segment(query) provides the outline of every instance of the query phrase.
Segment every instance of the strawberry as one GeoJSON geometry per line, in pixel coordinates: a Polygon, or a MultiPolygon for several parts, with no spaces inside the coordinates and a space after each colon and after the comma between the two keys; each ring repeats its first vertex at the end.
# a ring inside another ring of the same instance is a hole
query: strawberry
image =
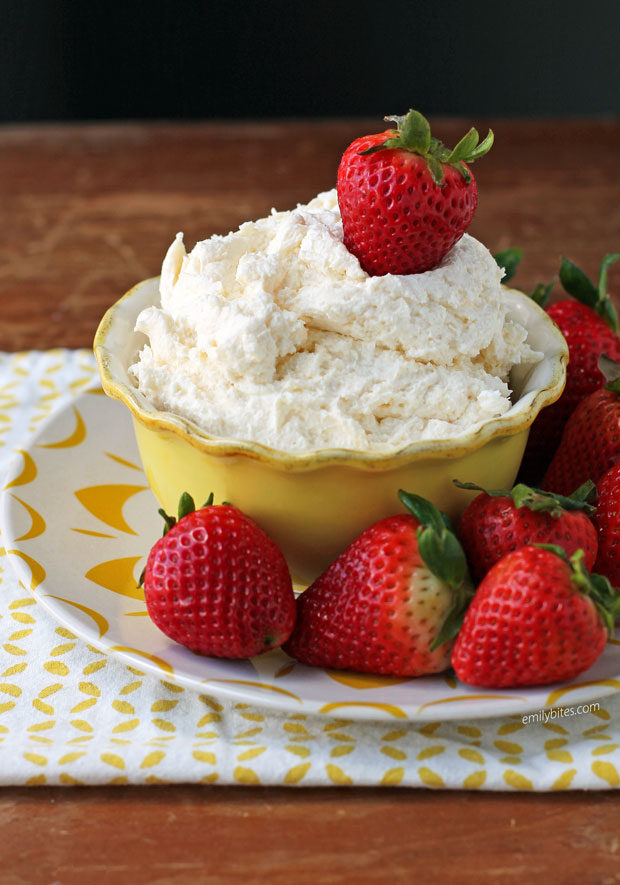
{"type": "Polygon", "coordinates": [[[546,472],[542,482],[543,487],[559,494],[568,494],[573,487],[590,479],[596,484],[607,471],[620,460],[620,366],[602,354],[598,364],[613,379],[605,387],[592,393],[582,400],[568,420],[559,446],[546,472]]]}
{"type": "Polygon", "coordinates": [[[482,491],[468,506],[461,517],[458,534],[467,556],[472,575],[479,582],[492,566],[506,554],[524,546],[534,543],[554,544],[562,547],[569,556],[583,548],[585,567],[591,570],[596,559],[598,543],[596,530],[589,517],[596,509],[586,502],[595,488],[594,483],[586,483],[568,498],[518,484],[511,490],[498,490],[486,491],[476,484],[455,482],[458,487],[482,491]]]}
{"type": "Polygon", "coordinates": [[[398,496],[410,512],[391,516],[374,523],[357,538],[297,600],[297,618],[294,630],[284,649],[291,656],[308,665],[400,676],[418,676],[442,671],[448,667],[452,642],[471,592],[463,551],[445,516],[425,499],[401,491],[398,496]]]}
{"type": "Polygon", "coordinates": [[[396,123],[397,128],[357,138],[345,150],[338,169],[337,188],[345,245],[358,259],[363,269],[370,275],[419,273],[435,267],[463,234],[471,222],[478,200],[477,185],[468,165],[488,152],[493,142],[492,130],[480,145],[478,133],[473,127],[451,151],[431,135],[429,123],[419,111],[411,110],[404,116],[391,116],[384,119],[396,123]]]}
{"type": "Polygon", "coordinates": [[[151,549],[144,573],[144,591],[148,613],[156,625],[170,638],[200,654],[230,658],[246,658],[282,645],[292,631],[295,615],[295,602],[290,575],[283,555],[277,546],[250,518],[231,505],[212,505],[212,495],[203,508],[196,510],[190,495],[181,496],[178,521],[160,511],[166,522],[165,533],[151,549]]]}
{"type": "MultiPolygon", "coordinates": [[[[619,258],[620,254],[607,254],[602,261],[596,286],[576,265],[563,257],[559,274],[561,285],[574,298],[557,301],[546,308],[548,315],[556,322],[566,339],[569,351],[569,359],[565,389],[560,398],[541,412],[532,426],[524,458],[528,476],[541,476],[558,446],[567,421],[581,400],[604,385],[605,380],[597,365],[600,354],[605,353],[615,360],[620,360],[620,342],[616,312],[607,293],[607,273],[610,266],[619,258]]],[[[544,307],[552,287],[542,287],[537,289],[541,297],[533,296],[544,307]]]]}
{"type": "Polygon", "coordinates": [[[457,676],[464,683],[492,688],[540,685],[569,680],[591,667],[603,651],[608,637],[612,634],[614,617],[620,612],[620,598],[607,579],[599,575],[589,575],[583,564],[583,551],[578,551],[569,559],[560,547],[528,545],[506,555],[492,567],[479,586],[467,612],[453,648],[451,662],[457,676]]]}
{"type": "Polygon", "coordinates": [[[598,532],[598,557],[596,561],[595,570],[609,579],[613,587],[620,587],[620,463],[619,462],[603,475],[597,486],[598,496],[595,521],[598,532]]]}

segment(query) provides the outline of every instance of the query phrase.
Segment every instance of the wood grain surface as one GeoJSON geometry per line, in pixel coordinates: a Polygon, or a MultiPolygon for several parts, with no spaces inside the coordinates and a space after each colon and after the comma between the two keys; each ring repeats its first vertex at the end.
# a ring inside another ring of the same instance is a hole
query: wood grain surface
{"type": "MultiPolygon", "coordinates": [[[[1,885],[97,883],[330,883],[611,883],[620,881],[620,798],[617,792],[571,793],[548,795],[454,793],[401,789],[300,789],[174,786],[139,788],[55,788],[5,789],[0,795],[1,885]]],[[[188,245],[211,234],[228,232],[245,220],[290,207],[334,185],[340,153],[354,136],[381,128],[381,120],[307,123],[48,125],[0,128],[0,350],[90,346],[100,316],[131,284],[158,273],[165,250],[178,230],[184,230],[188,245]]],[[[481,200],[471,231],[493,250],[519,244],[526,254],[514,284],[525,289],[553,278],[564,254],[595,276],[603,254],[620,250],[620,122],[607,120],[535,121],[476,120],[482,136],[491,125],[497,138],[492,153],[475,167],[481,200]]],[[[435,120],[435,133],[452,144],[467,130],[470,121],[435,120]]],[[[610,271],[610,289],[620,305],[620,266],[610,271]]]]}
{"type": "MultiPolygon", "coordinates": [[[[97,323],[106,308],[138,280],[158,274],[165,251],[177,231],[183,230],[189,247],[198,239],[235,229],[242,221],[266,215],[272,207],[285,210],[334,185],[341,151],[360,132],[377,130],[381,120],[339,123],[85,125],[0,128],[0,349],[9,350],[63,346],[90,346],[97,323]]],[[[497,141],[490,154],[475,166],[481,201],[470,231],[493,250],[520,244],[526,254],[515,284],[523,289],[554,278],[563,253],[594,275],[601,255],[620,248],[620,177],[618,173],[620,123],[610,121],[530,122],[476,120],[482,135],[492,125],[497,141]]],[[[465,121],[438,121],[433,129],[450,144],[468,129],[465,121]]]]}

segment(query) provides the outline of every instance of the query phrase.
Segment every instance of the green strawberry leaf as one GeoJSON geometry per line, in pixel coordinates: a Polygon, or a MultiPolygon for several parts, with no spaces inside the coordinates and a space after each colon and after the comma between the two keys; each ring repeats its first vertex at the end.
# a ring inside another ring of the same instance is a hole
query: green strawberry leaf
{"type": "Polygon", "coordinates": [[[514,276],[523,256],[523,250],[518,247],[509,247],[494,254],[493,257],[499,267],[504,269],[505,273],[502,282],[505,283],[511,280],[514,276]]]}
{"type": "Polygon", "coordinates": [[[467,161],[471,154],[478,144],[479,140],[479,135],[476,129],[472,127],[469,131],[457,144],[447,156],[446,162],[453,164],[462,161],[467,161]]]}
{"type": "Polygon", "coordinates": [[[447,149],[440,140],[431,135],[430,125],[427,119],[418,111],[410,109],[406,115],[393,115],[385,117],[384,120],[396,123],[397,131],[391,130],[391,137],[360,152],[361,156],[387,149],[395,149],[408,150],[425,158],[432,177],[436,185],[442,186],[444,177],[442,162],[451,165],[460,172],[467,184],[471,183],[472,177],[466,165],[485,155],[490,149],[495,138],[491,129],[483,142],[479,143],[479,133],[473,128],[459,141],[453,150],[447,149]]]}
{"type": "Polygon", "coordinates": [[[618,320],[617,313],[607,293],[607,277],[609,267],[620,258],[620,253],[610,253],[605,255],[601,263],[597,284],[601,308],[601,315],[613,331],[618,333],[618,320]]]}
{"type": "Polygon", "coordinates": [[[467,563],[463,549],[451,525],[449,518],[426,499],[420,496],[399,490],[399,499],[421,524],[418,529],[417,536],[420,555],[431,572],[455,590],[463,583],[467,576],[467,563]]]}
{"type": "Polygon", "coordinates": [[[448,613],[435,638],[430,646],[430,651],[434,650],[446,642],[453,640],[456,636],[461,628],[466,611],[474,595],[475,590],[468,577],[463,585],[455,592],[454,604],[448,613]]]}
{"type": "Polygon", "coordinates": [[[443,163],[447,160],[451,152],[440,140],[433,136],[431,136],[429,152],[431,154],[443,163]]]}
{"type": "Polygon", "coordinates": [[[163,518],[164,522],[163,536],[165,536],[171,528],[175,525],[177,521],[175,517],[167,515],[163,508],[159,508],[158,511],[159,515],[163,518]]]}
{"type": "Polygon", "coordinates": [[[468,185],[470,184],[472,179],[469,170],[463,162],[459,162],[452,165],[460,172],[466,183],[468,185]]]}
{"type": "Polygon", "coordinates": [[[599,306],[596,310],[602,318],[614,332],[618,333],[618,322],[617,313],[614,306],[609,298],[605,298],[599,302],[599,306]]]}
{"type": "Polygon", "coordinates": [[[566,496],[520,484],[515,485],[512,489],[504,489],[488,490],[474,483],[463,483],[457,480],[453,480],[454,485],[465,490],[474,490],[482,492],[491,497],[511,497],[517,509],[525,506],[532,511],[547,512],[555,518],[560,517],[563,511],[573,511],[580,510],[591,516],[595,511],[595,507],[589,503],[597,486],[589,479],[570,496],[566,496]]]}
{"type": "Polygon", "coordinates": [[[518,484],[512,491],[512,498],[518,508],[524,506],[535,512],[548,512],[552,516],[557,518],[565,511],[582,511],[589,515],[593,514],[596,508],[588,502],[596,491],[596,485],[589,479],[574,493],[570,497],[529,487],[523,484],[518,484]]]}
{"type": "Polygon", "coordinates": [[[608,629],[609,636],[613,638],[615,621],[620,617],[620,596],[618,592],[611,584],[609,580],[606,576],[591,573],[589,577],[593,589],[591,596],[595,603],[608,629]]]}
{"type": "Polygon", "coordinates": [[[561,266],[559,273],[560,281],[566,292],[571,295],[582,303],[594,309],[598,301],[598,290],[584,272],[571,261],[562,256],[561,266]]]}
{"type": "Polygon", "coordinates": [[[620,253],[608,253],[603,258],[600,266],[597,284],[597,288],[600,294],[604,297],[607,293],[607,276],[609,267],[617,261],[620,257],[620,253]]]}
{"type": "MultiPolygon", "coordinates": [[[[184,491],[179,498],[177,517],[169,516],[161,507],[158,512],[164,520],[164,526],[163,535],[165,536],[172,527],[179,521],[189,514],[195,511],[195,503],[191,495],[184,491]]],[[[213,499],[212,493],[208,503],[211,503],[213,499]]]]}
{"type": "Polygon", "coordinates": [[[442,164],[437,158],[430,154],[425,158],[432,177],[435,184],[441,187],[443,186],[444,173],[443,171],[442,164]]]}
{"type": "Polygon", "coordinates": [[[178,508],[178,519],[179,521],[189,514],[195,512],[195,503],[191,495],[187,492],[183,492],[180,498],[178,508]]]}
{"type": "Polygon", "coordinates": [[[467,561],[462,547],[454,531],[448,516],[423,497],[402,490],[398,492],[399,499],[421,524],[417,531],[417,539],[420,556],[431,572],[453,590],[453,605],[431,645],[431,650],[454,638],[461,626],[465,611],[474,593],[474,589],[469,575],[467,561]]]}
{"type": "Polygon", "coordinates": [[[416,518],[424,526],[430,526],[440,533],[447,528],[446,523],[447,516],[440,511],[428,500],[418,495],[399,490],[398,495],[399,499],[404,505],[416,518]]]}
{"type": "Polygon", "coordinates": [[[386,117],[385,120],[393,120],[397,122],[399,136],[404,148],[424,155],[428,152],[431,144],[431,131],[429,121],[419,112],[410,108],[408,113],[403,117],[386,117]]]}
{"type": "Polygon", "coordinates": [[[607,628],[609,636],[613,636],[615,620],[620,616],[620,597],[617,590],[612,586],[607,577],[597,574],[589,574],[585,566],[584,559],[585,555],[583,550],[579,549],[571,556],[569,561],[573,571],[572,579],[582,593],[592,599],[607,628]]]}
{"type": "Polygon", "coordinates": [[[494,135],[493,130],[489,130],[488,134],[482,142],[465,158],[468,163],[472,163],[489,152],[494,143],[494,135]]]}
{"type": "Polygon", "coordinates": [[[547,284],[541,283],[537,283],[534,289],[529,293],[529,297],[542,308],[544,308],[548,305],[552,291],[555,285],[555,279],[551,283],[547,284]]]}
{"type": "Polygon", "coordinates": [[[378,152],[382,150],[391,149],[399,149],[403,147],[398,137],[394,137],[385,140],[379,144],[374,145],[359,153],[363,156],[378,152]]]}
{"type": "MultiPolygon", "coordinates": [[[[591,480],[587,480],[573,492],[572,492],[567,501],[576,502],[581,502],[590,503],[596,496],[596,484],[591,480]]],[[[557,495],[558,499],[565,500],[562,496],[557,495]]],[[[570,507],[564,504],[565,509],[571,509],[570,507]]],[[[578,509],[580,508],[574,507],[573,509],[578,509]]]]}
{"type": "Polygon", "coordinates": [[[561,283],[566,292],[593,310],[604,319],[607,324],[614,332],[618,333],[618,318],[614,307],[606,291],[608,268],[620,257],[620,253],[610,253],[603,258],[599,272],[598,285],[594,285],[587,275],[571,261],[563,257],[559,274],[561,283]]]}
{"type": "Polygon", "coordinates": [[[569,561],[568,557],[565,550],[558,545],[547,543],[536,543],[536,542],[531,545],[539,548],[553,553],[568,563],[569,561]]]}
{"type": "Polygon", "coordinates": [[[449,585],[452,589],[456,589],[464,582],[467,572],[467,565],[464,553],[460,543],[455,535],[444,528],[440,534],[434,528],[426,526],[419,526],[417,534],[418,546],[421,557],[433,574],[449,585]]]}

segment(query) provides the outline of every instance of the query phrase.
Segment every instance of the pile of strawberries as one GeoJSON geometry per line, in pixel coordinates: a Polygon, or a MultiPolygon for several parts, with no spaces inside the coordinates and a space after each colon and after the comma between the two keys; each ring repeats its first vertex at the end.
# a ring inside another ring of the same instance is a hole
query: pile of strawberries
{"type": "Polygon", "coordinates": [[[600,655],[620,613],[620,597],[610,582],[620,583],[620,517],[615,506],[620,485],[620,463],[600,483],[598,511],[588,502],[595,484],[587,483],[569,498],[518,485],[512,491],[480,491],[463,514],[456,534],[445,514],[421,497],[400,490],[399,498],[407,511],[378,521],[359,535],[312,585],[295,600],[290,575],[281,551],[251,519],[232,505],[207,503],[197,511],[188,495],[182,496],[179,521],[166,516],[166,533],[151,549],[144,575],[144,593],[149,614],[162,632],[200,654],[241,659],[281,646],[293,658],[308,665],[409,677],[439,673],[451,666],[463,683],[491,687],[512,687],[564,681],[589,668],[600,655]]]}
{"type": "MultiPolygon", "coordinates": [[[[189,495],[182,496],[178,520],[165,515],[166,533],[151,549],[144,575],[145,600],[152,619],[169,637],[201,654],[243,659],[280,646],[295,659],[307,665],[408,677],[439,673],[451,666],[461,681],[476,686],[513,687],[565,681],[588,669],[600,657],[620,610],[620,488],[620,365],[620,342],[617,319],[606,290],[608,269],[620,254],[605,256],[596,286],[572,263],[563,259],[559,279],[571,298],[547,308],[567,339],[570,357],[565,393],[534,424],[524,464],[538,468],[543,490],[521,483],[510,490],[484,490],[468,482],[457,485],[477,492],[455,530],[446,515],[420,496],[400,490],[398,494],[403,510],[368,527],[296,600],[283,553],[251,519],[232,505],[207,503],[197,511],[189,495]]],[[[344,153],[338,172],[338,196],[346,245],[370,275],[420,273],[435,266],[464,232],[473,217],[479,195],[469,164],[486,154],[494,141],[491,131],[481,144],[474,128],[451,151],[431,135],[428,121],[413,109],[404,117],[390,117],[397,128],[355,140],[344,153]]],[[[495,258],[512,274],[518,260],[518,249],[495,258]]],[[[533,297],[548,296],[553,286],[540,286],[533,297]]]]}

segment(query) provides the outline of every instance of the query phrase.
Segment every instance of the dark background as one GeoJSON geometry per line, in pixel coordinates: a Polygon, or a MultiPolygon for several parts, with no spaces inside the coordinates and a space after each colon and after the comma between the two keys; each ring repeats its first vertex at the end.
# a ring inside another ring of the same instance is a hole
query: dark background
{"type": "Polygon", "coordinates": [[[617,115],[620,111],[620,0],[524,0],[518,3],[389,0],[382,2],[321,0],[257,2],[133,0],[0,0],[0,122],[19,121],[105,119],[182,119],[368,116],[402,113],[411,105],[430,115],[574,116],[617,115]]]}

